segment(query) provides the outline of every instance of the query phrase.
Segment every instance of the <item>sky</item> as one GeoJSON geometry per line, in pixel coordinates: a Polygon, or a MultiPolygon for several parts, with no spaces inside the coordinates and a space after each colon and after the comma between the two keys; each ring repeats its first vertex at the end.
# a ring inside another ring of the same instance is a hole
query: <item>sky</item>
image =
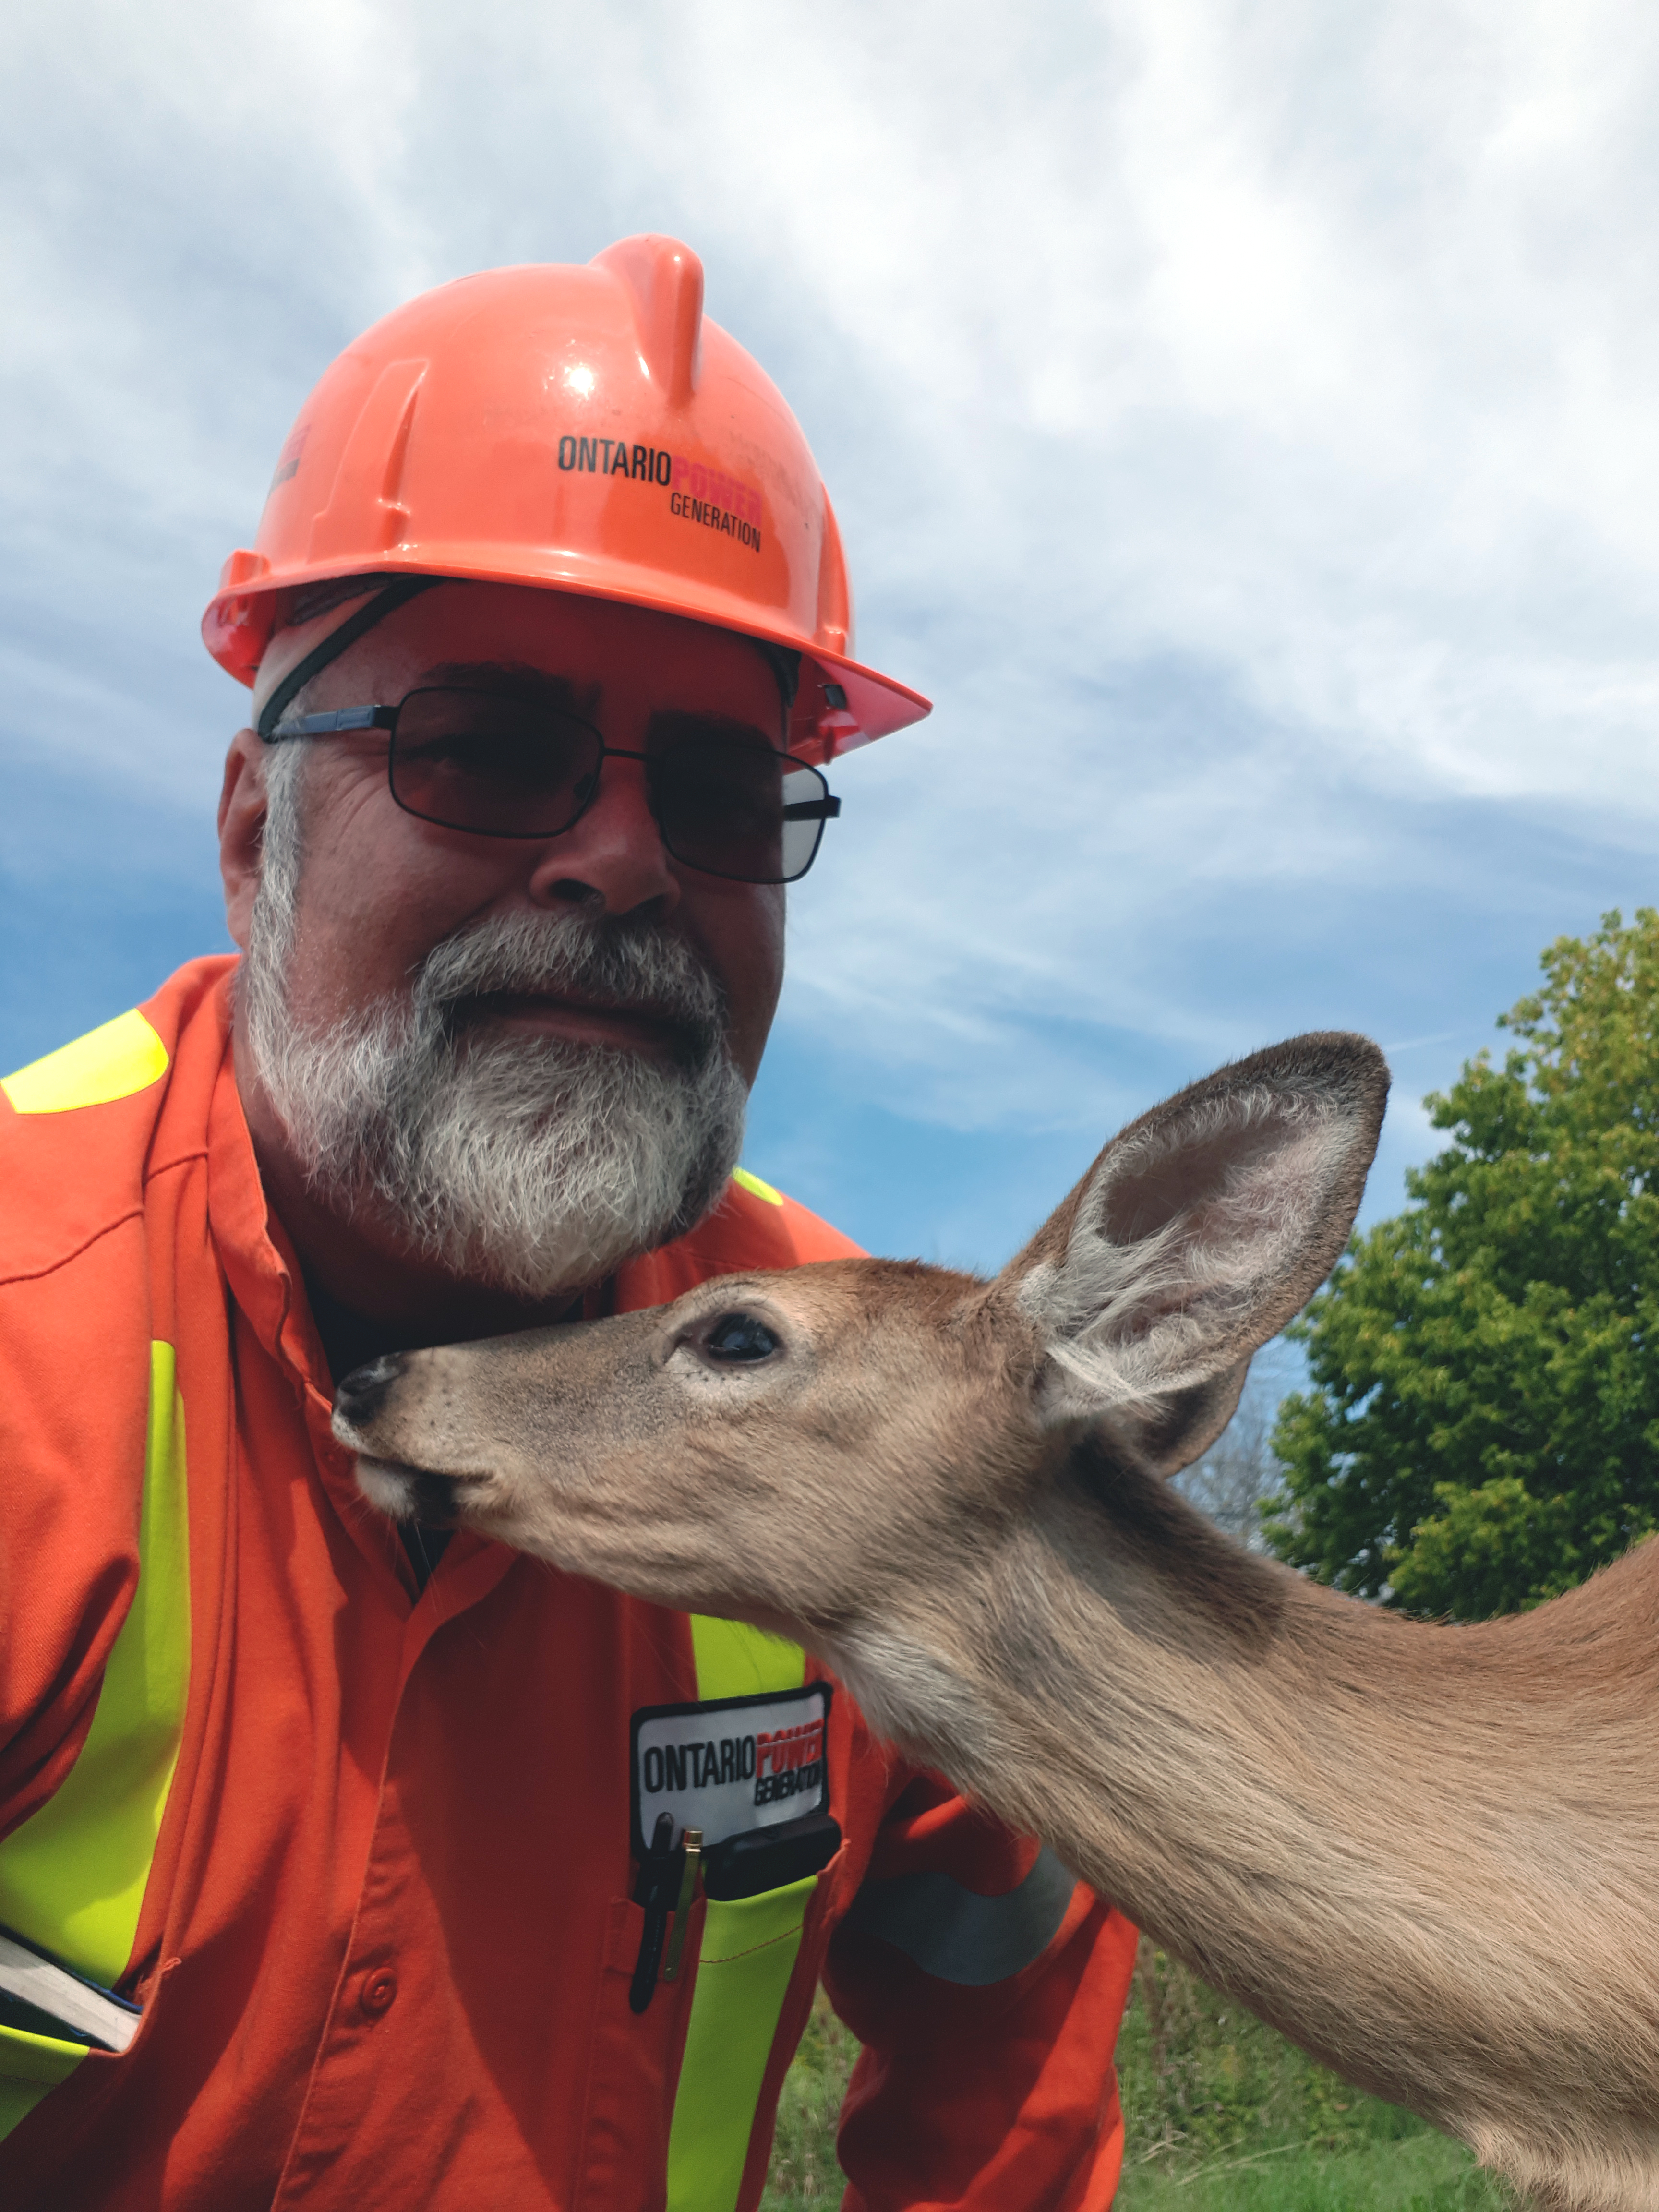
{"type": "Polygon", "coordinates": [[[1534,986],[1541,946],[1653,898],[1659,568],[1659,14],[1620,0],[637,0],[611,5],[264,0],[15,0],[0,23],[9,122],[0,158],[0,1067],[14,1067],[143,997],[183,958],[225,947],[211,825],[222,760],[246,695],[207,659],[198,626],[225,555],[251,540],[275,459],[313,381],[359,331],[419,289],[493,264],[584,259],[630,232],[672,233],[703,258],[708,313],[761,359],[800,417],[836,504],[858,596],[860,655],[933,697],[932,719],[843,763],[834,843],[792,897],[789,981],[752,1110],[747,1161],[874,1249],[994,1269],[1052,1206],[1121,1121],[1230,1056],[1307,1028],[1362,1029],[1389,1049],[1396,1084],[1366,1213],[1396,1210],[1404,1169],[1437,1146],[1421,1100],[1494,1036],[1493,1017],[1534,986]]]}

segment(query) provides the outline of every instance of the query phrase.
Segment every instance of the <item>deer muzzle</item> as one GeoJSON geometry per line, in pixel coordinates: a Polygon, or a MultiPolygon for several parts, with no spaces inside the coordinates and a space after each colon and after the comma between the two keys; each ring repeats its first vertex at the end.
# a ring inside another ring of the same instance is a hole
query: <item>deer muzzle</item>
{"type": "Polygon", "coordinates": [[[337,1385],[335,1400],[335,1425],[337,1435],[342,1421],[356,1430],[371,1421],[380,1409],[390,1388],[404,1370],[406,1362],[403,1354],[386,1354],[354,1370],[337,1385]]]}
{"type": "Polygon", "coordinates": [[[465,1480],[384,1456],[388,1439],[376,1434],[377,1423],[383,1425],[388,1397],[410,1365],[405,1354],[389,1354],[362,1365],[345,1376],[337,1389],[333,1424],[336,1438],[358,1455],[358,1483],[373,1504],[395,1519],[416,1521],[432,1528],[453,1528],[458,1517],[458,1494],[468,1486],[465,1480]]]}
{"type": "Polygon", "coordinates": [[[357,1463],[358,1485],[370,1502],[393,1519],[414,1521],[432,1528],[453,1528],[459,1524],[461,1501],[470,1485],[464,1480],[416,1470],[360,1455],[357,1463]]]}

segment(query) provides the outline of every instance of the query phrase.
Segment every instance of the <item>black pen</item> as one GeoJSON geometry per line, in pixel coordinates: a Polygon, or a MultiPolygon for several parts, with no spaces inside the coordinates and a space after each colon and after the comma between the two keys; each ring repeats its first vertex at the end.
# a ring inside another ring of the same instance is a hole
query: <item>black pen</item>
{"type": "Polygon", "coordinates": [[[629,2008],[637,2015],[648,2008],[659,1973],[670,1914],[678,1899],[681,1854],[673,1848],[673,1820],[665,1811],[656,1820],[651,1847],[642,1862],[634,1900],[644,1908],[644,1923],[641,1947],[629,1989],[629,2008]]]}

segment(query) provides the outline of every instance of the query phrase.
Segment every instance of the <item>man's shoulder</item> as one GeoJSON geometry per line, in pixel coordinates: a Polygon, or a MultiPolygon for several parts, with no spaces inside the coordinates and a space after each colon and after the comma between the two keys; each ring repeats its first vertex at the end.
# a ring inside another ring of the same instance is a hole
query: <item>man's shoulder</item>
{"type": "Polygon", "coordinates": [[[158,1169],[205,1146],[210,1066],[216,1074],[223,1050],[222,981],[231,961],[216,957],[191,963],[171,977],[151,999],[0,1079],[0,1212],[7,1224],[0,1256],[0,1285],[38,1280],[57,1271],[143,1212],[147,1185],[158,1169]]]}
{"type": "Polygon", "coordinates": [[[860,1247],[805,1206],[744,1168],[738,1169],[715,1210],[690,1234],[624,1267],[618,1279],[619,1310],[637,1310],[672,1300],[700,1283],[724,1274],[782,1269],[820,1261],[863,1256],[860,1247]]]}
{"type": "Polygon", "coordinates": [[[779,1253],[777,1258],[744,1260],[743,1266],[788,1266],[814,1261],[865,1256],[861,1248],[806,1207],[741,1166],[735,1172],[721,1205],[696,1236],[713,1231],[716,1238],[779,1253]]]}

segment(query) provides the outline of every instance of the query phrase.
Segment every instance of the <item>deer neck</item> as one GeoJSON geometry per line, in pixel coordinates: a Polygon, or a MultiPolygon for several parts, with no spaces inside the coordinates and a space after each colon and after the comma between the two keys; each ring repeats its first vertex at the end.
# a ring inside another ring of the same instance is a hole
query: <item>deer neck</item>
{"type": "Polygon", "coordinates": [[[1528,1680],[1517,1680],[1504,1630],[1432,1630],[1332,1595],[1230,1544],[1158,1480],[1086,1432],[1072,1439],[1039,1510],[890,1624],[856,1632],[837,1657],[872,1721],[1032,1833],[1152,1936],[1352,2080],[1424,2113],[1538,2180],[1559,2174],[1564,2150],[1541,2136],[1637,2131],[1632,2156],[1659,2174],[1659,1941],[1629,1899],[1645,1893],[1658,1807],[1630,1801],[1628,1713],[1600,1732],[1583,1698],[1553,1698],[1535,1676],[1540,1615],[1528,1616],[1528,1680]],[[1608,2008],[1628,2023],[1622,2057],[1609,2068],[1608,2008]],[[1554,2118],[1539,2110],[1541,2081],[1552,2084],[1554,2118]]]}

